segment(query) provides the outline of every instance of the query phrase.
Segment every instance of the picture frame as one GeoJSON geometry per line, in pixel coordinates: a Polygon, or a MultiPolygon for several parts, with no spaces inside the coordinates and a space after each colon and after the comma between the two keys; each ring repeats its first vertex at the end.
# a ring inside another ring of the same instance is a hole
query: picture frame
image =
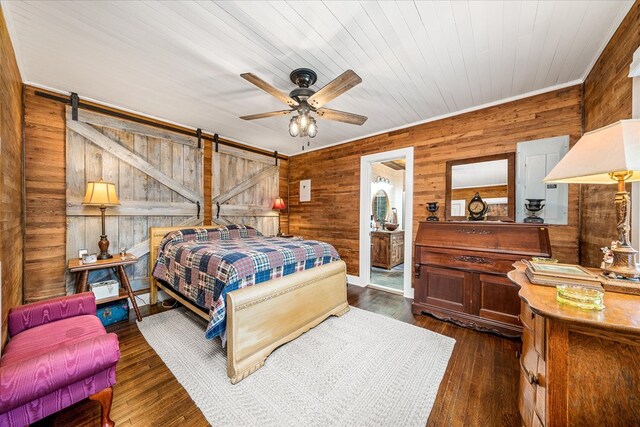
{"type": "Polygon", "coordinates": [[[305,180],[301,180],[300,182],[299,201],[302,202],[307,202],[311,201],[311,182],[310,178],[305,180]]]}
{"type": "Polygon", "coordinates": [[[599,276],[581,266],[573,264],[538,262],[525,260],[526,269],[525,273],[528,279],[534,284],[552,286],[570,284],[579,284],[589,286],[601,287],[601,280],[599,276]]]}
{"type": "Polygon", "coordinates": [[[78,259],[83,259],[83,256],[89,253],[87,249],[81,249],[79,250],[78,251],[78,259]]]}

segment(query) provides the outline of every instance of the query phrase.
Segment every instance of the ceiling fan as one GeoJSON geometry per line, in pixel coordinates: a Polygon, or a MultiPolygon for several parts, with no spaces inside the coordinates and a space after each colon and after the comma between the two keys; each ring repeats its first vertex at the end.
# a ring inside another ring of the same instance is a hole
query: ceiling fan
{"type": "Polygon", "coordinates": [[[278,89],[251,73],[243,73],[241,77],[288,105],[290,109],[250,115],[239,117],[244,120],[250,120],[287,115],[293,112],[299,113],[290,119],[289,132],[292,137],[300,136],[314,138],[317,134],[318,128],[315,119],[310,113],[315,113],[319,118],[357,125],[366,123],[367,117],[351,113],[325,108],[323,106],[363,81],[352,69],[346,71],[316,92],[309,87],[317,81],[317,75],[313,70],[305,68],[294,69],[290,74],[290,80],[298,86],[287,95],[278,89]]]}

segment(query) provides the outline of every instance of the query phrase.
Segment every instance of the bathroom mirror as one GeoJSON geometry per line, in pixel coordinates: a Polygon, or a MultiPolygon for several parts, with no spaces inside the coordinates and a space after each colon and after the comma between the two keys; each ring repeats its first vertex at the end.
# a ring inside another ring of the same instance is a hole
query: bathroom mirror
{"type": "Polygon", "coordinates": [[[476,192],[488,205],[487,220],[513,222],[515,218],[515,153],[503,154],[448,161],[446,167],[445,216],[446,220],[466,220],[468,216],[467,205],[476,192]]]}
{"type": "Polygon", "coordinates": [[[378,190],[375,194],[372,201],[372,210],[374,217],[374,221],[381,222],[382,220],[387,221],[387,216],[390,210],[390,205],[389,198],[387,194],[384,190],[378,190]]]}

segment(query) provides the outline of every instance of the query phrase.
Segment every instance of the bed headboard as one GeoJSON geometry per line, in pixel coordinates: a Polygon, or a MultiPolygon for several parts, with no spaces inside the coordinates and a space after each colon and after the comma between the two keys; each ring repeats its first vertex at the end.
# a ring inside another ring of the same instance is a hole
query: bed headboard
{"type": "Polygon", "coordinates": [[[149,232],[149,264],[149,276],[150,286],[153,293],[155,286],[155,280],[152,275],[153,269],[158,256],[159,246],[166,235],[170,232],[187,228],[200,227],[213,227],[224,226],[220,224],[213,223],[210,225],[187,226],[157,227],[150,227],[149,232]]]}

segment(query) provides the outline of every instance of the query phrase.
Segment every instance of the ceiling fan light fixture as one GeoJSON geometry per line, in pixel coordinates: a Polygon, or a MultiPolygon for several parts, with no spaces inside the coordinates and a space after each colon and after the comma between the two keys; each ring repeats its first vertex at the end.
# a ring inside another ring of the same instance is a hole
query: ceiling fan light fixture
{"type": "Polygon", "coordinates": [[[290,75],[291,81],[298,86],[287,95],[267,82],[251,73],[244,73],[240,76],[265,92],[273,96],[290,107],[290,110],[273,111],[265,113],[255,114],[239,117],[244,120],[253,120],[292,114],[298,114],[290,120],[288,129],[291,137],[308,137],[313,138],[317,135],[318,129],[316,121],[312,113],[325,120],[329,120],[356,125],[361,125],[365,123],[367,117],[351,113],[324,108],[324,105],[362,82],[361,78],[352,70],[347,70],[317,91],[310,88],[316,81],[317,77],[316,73],[310,69],[303,68],[292,71],[290,75]]]}
{"type": "Polygon", "coordinates": [[[299,116],[299,125],[301,130],[305,130],[308,128],[309,124],[309,117],[308,113],[304,113],[299,116]]]}
{"type": "Polygon", "coordinates": [[[300,127],[298,123],[298,116],[295,116],[291,118],[289,125],[289,134],[293,137],[297,137],[300,132],[300,127]]]}
{"type": "Polygon", "coordinates": [[[314,138],[317,134],[318,129],[316,121],[312,116],[310,119],[310,122],[307,131],[308,131],[308,135],[310,138],[314,138]]]}

